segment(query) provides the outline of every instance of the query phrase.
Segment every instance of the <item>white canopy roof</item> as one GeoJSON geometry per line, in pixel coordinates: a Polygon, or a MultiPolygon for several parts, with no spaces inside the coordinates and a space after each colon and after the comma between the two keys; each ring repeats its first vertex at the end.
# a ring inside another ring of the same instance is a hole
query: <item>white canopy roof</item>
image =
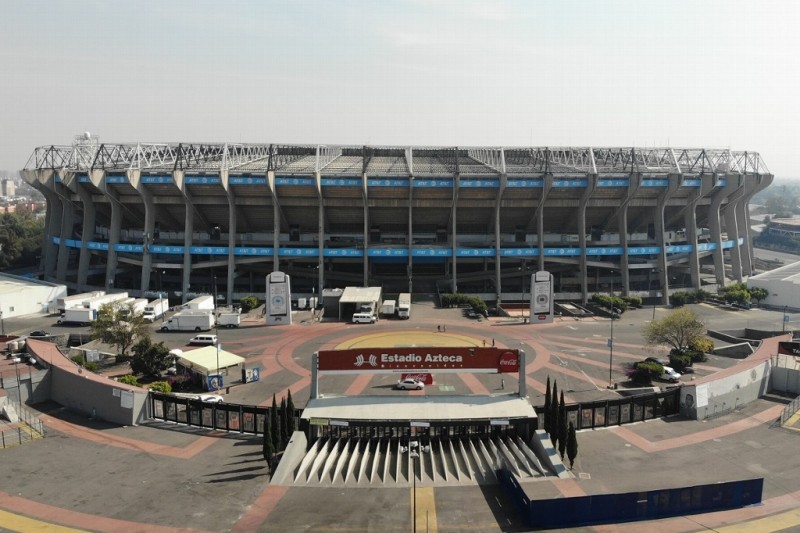
{"type": "Polygon", "coordinates": [[[177,358],[177,363],[194,371],[200,373],[207,375],[216,371],[217,367],[217,360],[220,369],[224,369],[228,367],[240,365],[245,362],[245,358],[239,356],[221,349],[217,352],[216,346],[208,346],[190,351],[184,351],[182,355],[177,358]]]}

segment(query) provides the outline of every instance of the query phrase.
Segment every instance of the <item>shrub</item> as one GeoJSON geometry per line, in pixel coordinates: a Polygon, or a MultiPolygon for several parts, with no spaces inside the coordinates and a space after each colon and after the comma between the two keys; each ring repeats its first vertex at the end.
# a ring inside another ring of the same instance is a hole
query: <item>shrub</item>
{"type": "Polygon", "coordinates": [[[488,307],[485,301],[478,297],[475,297],[462,294],[441,294],[441,303],[442,307],[448,307],[468,305],[476,312],[484,316],[488,316],[488,307]]]}
{"type": "Polygon", "coordinates": [[[689,348],[691,351],[703,353],[709,353],[713,352],[714,348],[714,344],[713,340],[707,337],[702,337],[695,339],[689,343],[689,348]]]}
{"type": "Polygon", "coordinates": [[[669,296],[670,302],[672,306],[677,307],[681,307],[691,302],[692,298],[688,292],[682,291],[678,291],[669,296]]]}
{"type": "Polygon", "coordinates": [[[168,382],[164,381],[157,381],[159,382],[154,382],[149,385],[149,389],[153,391],[160,392],[165,394],[169,394],[172,392],[172,388],[168,382]]]}
{"type": "Polygon", "coordinates": [[[629,307],[633,307],[640,308],[642,305],[642,298],[638,296],[628,296],[623,298],[623,300],[627,303],[629,307]]]}
{"type": "Polygon", "coordinates": [[[141,385],[138,380],[135,376],[128,374],[130,375],[125,375],[118,378],[117,380],[118,382],[139,387],[141,386],[141,385]]]}
{"type": "Polygon", "coordinates": [[[252,295],[243,297],[240,301],[242,308],[242,312],[245,313],[260,306],[260,301],[257,296],[252,295]]]}
{"type": "Polygon", "coordinates": [[[708,358],[705,352],[697,351],[690,351],[688,355],[692,358],[692,362],[705,362],[709,359],[708,358]]]}
{"type": "Polygon", "coordinates": [[[689,354],[680,354],[682,355],[674,354],[670,354],[669,360],[670,366],[680,373],[683,373],[684,369],[692,366],[693,360],[692,356],[689,354]]]}
{"type": "MultiPolygon", "coordinates": [[[[618,309],[622,312],[626,311],[628,307],[628,303],[624,298],[597,293],[592,296],[592,301],[598,305],[609,310],[618,309]]],[[[642,302],[640,298],[638,302],[642,302]]]]}
{"type": "Polygon", "coordinates": [[[86,362],[85,358],[82,354],[78,354],[71,357],[70,359],[74,362],[80,366],[84,366],[86,362]]]}
{"type": "Polygon", "coordinates": [[[97,373],[99,366],[97,362],[87,362],[83,365],[86,370],[97,373]]]}

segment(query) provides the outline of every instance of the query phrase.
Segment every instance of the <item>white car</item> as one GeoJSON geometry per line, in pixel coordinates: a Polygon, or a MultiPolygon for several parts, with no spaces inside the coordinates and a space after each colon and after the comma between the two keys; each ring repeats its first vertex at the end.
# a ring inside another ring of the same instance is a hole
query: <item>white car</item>
{"type": "Polygon", "coordinates": [[[418,380],[412,379],[407,379],[397,381],[396,388],[400,390],[422,390],[425,386],[424,382],[418,380]]]}
{"type": "Polygon", "coordinates": [[[677,372],[671,367],[667,366],[663,366],[663,371],[660,377],[661,380],[675,383],[679,382],[680,378],[681,378],[681,374],[677,372]]]}
{"type": "Polygon", "coordinates": [[[222,396],[209,394],[201,394],[203,395],[198,395],[193,399],[199,400],[206,403],[224,403],[222,396]]]}

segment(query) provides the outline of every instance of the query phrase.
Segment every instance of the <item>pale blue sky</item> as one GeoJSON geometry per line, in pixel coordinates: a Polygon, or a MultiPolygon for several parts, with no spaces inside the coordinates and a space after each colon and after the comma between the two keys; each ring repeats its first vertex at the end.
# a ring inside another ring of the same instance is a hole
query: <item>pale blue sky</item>
{"type": "Polygon", "coordinates": [[[0,169],[21,169],[36,145],[70,144],[74,135],[88,130],[107,142],[218,142],[422,145],[550,145],[720,147],[760,152],[770,170],[778,177],[800,177],[797,153],[800,128],[800,1],[554,1],[550,2],[296,1],[60,1],[0,0],[0,169]]]}

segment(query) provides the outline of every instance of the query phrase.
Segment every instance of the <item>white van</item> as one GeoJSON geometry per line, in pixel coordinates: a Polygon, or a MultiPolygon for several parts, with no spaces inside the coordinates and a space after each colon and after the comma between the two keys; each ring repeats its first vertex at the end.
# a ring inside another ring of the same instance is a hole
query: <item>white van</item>
{"type": "Polygon", "coordinates": [[[217,345],[217,335],[212,335],[204,334],[202,335],[198,335],[189,340],[189,344],[196,345],[217,345]]]}
{"type": "Polygon", "coordinates": [[[376,322],[374,315],[370,313],[354,313],[352,319],[352,323],[367,323],[371,324],[376,322]]]}

